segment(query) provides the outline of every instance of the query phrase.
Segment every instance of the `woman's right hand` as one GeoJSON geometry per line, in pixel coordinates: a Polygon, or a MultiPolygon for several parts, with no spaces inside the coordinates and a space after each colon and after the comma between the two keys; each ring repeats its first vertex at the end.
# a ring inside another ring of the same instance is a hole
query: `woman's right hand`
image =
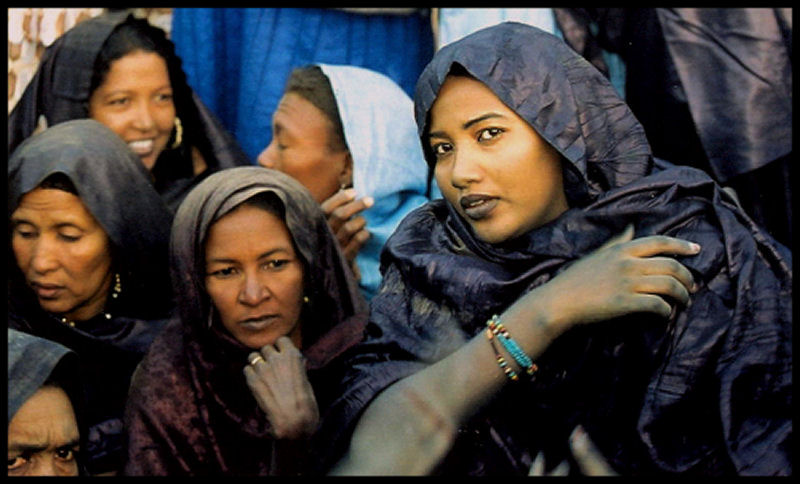
{"type": "Polygon", "coordinates": [[[650,236],[633,239],[633,226],[629,225],[621,234],[612,238],[593,252],[577,261],[546,284],[525,295],[538,310],[546,312],[549,325],[559,333],[575,325],[601,321],[636,312],[652,312],[668,318],[673,309],[670,303],[686,304],[695,288],[693,276],[682,264],[665,254],[690,256],[698,253],[700,248],[698,244],[667,236],[650,236]]]}
{"type": "Polygon", "coordinates": [[[336,237],[347,261],[351,264],[358,281],[359,277],[358,268],[355,261],[357,254],[369,238],[370,234],[366,227],[366,219],[359,214],[374,204],[372,197],[356,199],[356,191],[351,188],[339,191],[323,202],[321,206],[327,218],[329,226],[336,237]]]}
{"type": "Polygon", "coordinates": [[[302,354],[286,336],[280,336],[273,345],[266,345],[257,352],[251,353],[248,358],[249,364],[245,365],[244,370],[246,381],[259,406],[265,413],[271,425],[271,433],[277,439],[287,439],[294,440],[309,437],[316,431],[319,421],[319,411],[313,389],[308,379],[302,354]]]}

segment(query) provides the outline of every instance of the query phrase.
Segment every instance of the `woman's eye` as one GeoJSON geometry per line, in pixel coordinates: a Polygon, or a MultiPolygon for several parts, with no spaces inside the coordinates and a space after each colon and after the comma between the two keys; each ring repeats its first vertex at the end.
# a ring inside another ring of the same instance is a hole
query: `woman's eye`
{"type": "Polygon", "coordinates": [[[503,132],[503,130],[499,128],[488,128],[481,130],[478,134],[478,141],[488,141],[494,138],[503,132]]]}
{"type": "Polygon", "coordinates": [[[76,450],[72,448],[67,447],[63,447],[56,450],[56,457],[61,460],[66,461],[71,461],[75,459],[76,450]]]}
{"type": "Polygon", "coordinates": [[[24,239],[31,239],[35,237],[36,236],[36,232],[32,230],[28,229],[24,229],[16,228],[15,231],[16,235],[24,239]]]}
{"type": "Polygon", "coordinates": [[[288,259],[274,259],[276,260],[271,260],[269,261],[265,264],[267,268],[272,269],[278,269],[284,266],[290,262],[288,259]]]}
{"type": "Polygon", "coordinates": [[[453,146],[448,143],[437,143],[432,146],[432,150],[434,154],[438,157],[445,155],[451,151],[453,146]]]}
{"type": "Polygon", "coordinates": [[[209,273],[208,275],[221,278],[229,277],[235,274],[236,272],[235,268],[231,267],[227,267],[215,270],[209,273]]]}
{"type": "Polygon", "coordinates": [[[129,99],[127,98],[116,98],[108,101],[108,104],[114,106],[122,106],[128,103],[129,99]]]}
{"type": "Polygon", "coordinates": [[[28,460],[21,456],[16,456],[8,459],[8,470],[10,471],[18,469],[25,465],[28,460]]]}
{"type": "Polygon", "coordinates": [[[173,94],[171,93],[164,93],[158,95],[157,98],[160,101],[172,101],[173,99],[173,94]]]}
{"type": "Polygon", "coordinates": [[[71,234],[63,233],[59,233],[59,238],[67,242],[76,242],[81,238],[80,235],[71,234]]]}

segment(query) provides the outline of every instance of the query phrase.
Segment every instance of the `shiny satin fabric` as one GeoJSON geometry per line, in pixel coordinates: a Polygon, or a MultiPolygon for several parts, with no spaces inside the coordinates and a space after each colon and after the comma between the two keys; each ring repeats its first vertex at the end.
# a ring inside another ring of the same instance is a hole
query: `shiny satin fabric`
{"type": "Polygon", "coordinates": [[[508,22],[475,33],[440,50],[418,80],[415,101],[418,129],[424,146],[430,107],[454,63],[481,81],[562,154],[570,209],[557,219],[504,244],[492,245],[477,239],[467,222],[444,200],[433,201],[409,214],[388,242],[382,257],[384,283],[372,303],[366,340],[356,348],[342,394],[322,431],[343,448],[362,409],[386,386],[446,356],[484,329],[487,318],[501,312],[524,293],[548,281],[631,223],[637,236],[664,234],[696,242],[703,248],[697,256],[678,257],[701,285],[686,308],[677,308],[668,321],[648,314],[634,314],[610,322],[574,328],[553,343],[537,362],[540,369],[534,380],[508,386],[460,428],[454,448],[435,472],[445,475],[525,475],[539,450],[553,465],[568,457],[567,439],[574,425],[582,424],[614,469],[621,474],[791,475],[792,254],[749,219],[706,173],[689,167],[677,167],[652,157],[643,129],[603,75],[559,39],[533,27],[508,22]]]}

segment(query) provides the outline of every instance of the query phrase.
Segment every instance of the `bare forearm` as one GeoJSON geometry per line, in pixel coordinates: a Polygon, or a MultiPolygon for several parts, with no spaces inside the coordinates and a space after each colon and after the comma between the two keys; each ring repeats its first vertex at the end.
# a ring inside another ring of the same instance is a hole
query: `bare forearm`
{"type": "MultiPolygon", "coordinates": [[[[490,343],[482,332],[454,353],[425,369],[394,384],[378,396],[369,406],[356,427],[348,454],[333,473],[340,474],[426,474],[446,455],[454,439],[455,429],[471,416],[509,380],[498,365],[490,343]]],[[[548,325],[547,313],[536,311],[536,300],[524,298],[503,313],[504,324],[526,352],[535,359],[559,333],[548,325]]]]}

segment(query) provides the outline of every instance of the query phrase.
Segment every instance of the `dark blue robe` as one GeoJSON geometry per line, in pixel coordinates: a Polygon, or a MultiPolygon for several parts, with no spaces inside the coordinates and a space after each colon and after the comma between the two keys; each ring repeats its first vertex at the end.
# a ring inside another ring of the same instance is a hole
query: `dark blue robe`
{"type": "Polygon", "coordinates": [[[662,233],[701,244],[699,255],[679,258],[700,285],[687,307],[679,307],[668,320],[644,313],[572,329],[555,341],[537,361],[540,370],[534,380],[508,385],[459,429],[456,445],[436,471],[443,474],[526,475],[533,458],[541,449],[552,466],[568,456],[567,438],[574,425],[582,424],[615,470],[623,474],[791,474],[792,287],[791,252],[752,222],[706,173],[694,168],[674,166],[653,158],[642,127],[603,75],[556,37],[527,25],[507,23],[477,32],[442,49],[424,71],[417,85],[415,104],[420,135],[427,150],[428,113],[451,67],[457,63],[489,88],[563,155],[565,187],[570,209],[554,221],[497,246],[483,243],[445,200],[434,201],[409,214],[389,240],[382,255],[383,285],[372,302],[366,340],[356,349],[342,395],[325,418],[321,432],[335,442],[332,460],[344,449],[356,420],[373,398],[390,384],[443,358],[484,329],[487,318],[504,310],[523,294],[549,280],[632,223],[637,237],[662,233]]]}

